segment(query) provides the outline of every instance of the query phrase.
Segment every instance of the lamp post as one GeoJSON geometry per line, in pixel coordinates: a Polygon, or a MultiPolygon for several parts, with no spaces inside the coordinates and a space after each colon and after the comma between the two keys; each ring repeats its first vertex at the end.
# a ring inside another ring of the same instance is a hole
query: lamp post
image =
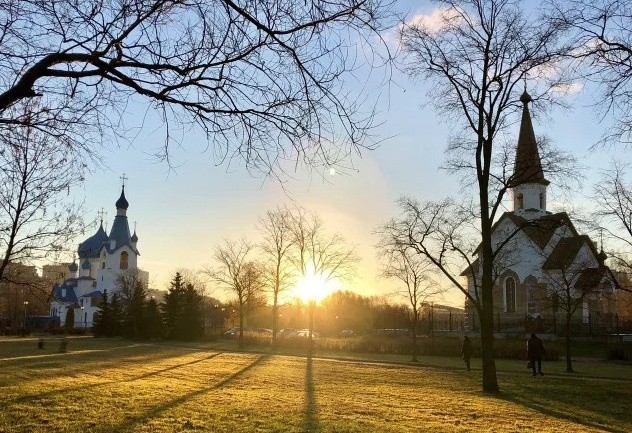
{"type": "Polygon", "coordinates": [[[85,334],[86,326],[86,314],[84,312],[85,307],[83,306],[80,307],[83,320],[83,330],[85,334]]]}
{"type": "Polygon", "coordinates": [[[29,302],[25,300],[23,303],[24,307],[24,328],[26,331],[27,319],[27,310],[29,302]]]}

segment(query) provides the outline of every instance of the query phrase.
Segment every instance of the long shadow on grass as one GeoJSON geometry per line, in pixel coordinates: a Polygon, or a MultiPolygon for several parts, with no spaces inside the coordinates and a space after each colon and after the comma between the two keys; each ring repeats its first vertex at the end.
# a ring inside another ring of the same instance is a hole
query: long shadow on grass
{"type": "MultiPolygon", "coordinates": [[[[627,433],[629,430],[625,428],[615,428],[590,421],[586,416],[576,415],[571,411],[560,409],[556,409],[556,403],[569,403],[563,400],[537,400],[539,396],[537,394],[513,395],[504,393],[497,396],[501,399],[520,405],[549,416],[579,424],[587,427],[619,433],[627,433]]],[[[590,403],[586,399],[588,407],[583,408],[595,412],[594,405],[590,403]]],[[[605,417],[611,417],[607,414],[601,414],[605,417]]],[[[578,404],[572,403],[576,406],[578,404]]]]}
{"type": "Polygon", "coordinates": [[[106,426],[100,431],[109,432],[115,432],[136,431],[137,427],[145,424],[155,417],[160,416],[165,412],[186,402],[214,390],[222,388],[246,373],[256,366],[260,364],[270,356],[268,355],[260,355],[255,360],[224,379],[216,383],[211,386],[202,388],[191,392],[152,408],[141,415],[125,420],[117,425],[112,425],[106,426]]]}
{"type": "Polygon", "coordinates": [[[119,383],[132,382],[144,379],[164,373],[173,370],[206,361],[220,355],[220,353],[215,353],[203,358],[183,363],[182,363],[158,370],[153,371],[139,375],[117,380],[113,380],[97,383],[93,383],[81,386],[77,386],[62,388],[35,394],[23,395],[15,399],[3,402],[5,404],[17,404],[27,402],[33,402],[60,394],[76,393],[86,389],[94,390],[94,389],[119,383]]]}
{"type": "Polygon", "coordinates": [[[304,432],[320,432],[321,430],[320,424],[317,417],[318,411],[315,396],[313,373],[313,363],[311,355],[309,355],[306,361],[305,389],[306,395],[306,405],[304,415],[304,432]]]}

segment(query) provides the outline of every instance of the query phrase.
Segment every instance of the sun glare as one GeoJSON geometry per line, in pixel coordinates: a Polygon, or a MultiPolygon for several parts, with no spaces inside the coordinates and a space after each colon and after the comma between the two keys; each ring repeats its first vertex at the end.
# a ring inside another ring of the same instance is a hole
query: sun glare
{"type": "Polygon", "coordinates": [[[337,285],[335,281],[328,281],[321,275],[316,274],[310,270],[307,275],[299,280],[295,288],[295,293],[303,302],[315,301],[319,301],[331,293],[336,289],[337,285]]]}

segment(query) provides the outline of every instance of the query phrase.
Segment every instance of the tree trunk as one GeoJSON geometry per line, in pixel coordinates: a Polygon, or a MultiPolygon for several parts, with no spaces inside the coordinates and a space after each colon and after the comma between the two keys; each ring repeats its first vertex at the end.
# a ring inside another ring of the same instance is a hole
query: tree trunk
{"type": "Polygon", "coordinates": [[[418,361],[417,340],[417,336],[418,318],[418,314],[416,310],[413,316],[412,338],[412,362],[416,362],[418,361]]]}
{"type": "Polygon", "coordinates": [[[244,325],[244,306],[240,304],[239,313],[239,322],[240,328],[239,333],[238,346],[239,348],[243,348],[243,343],[244,337],[243,339],[244,325]]]}
{"type": "Polygon", "coordinates": [[[315,301],[311,300],[313,301],[310,301],[309,316],[309,343],[308,341],[309,349],[309,353],[311,354],[313,350],[313,331],[314,315],[315,301]]]}
{"type": "Polygon", "coordinates": [[[571,354],[571,315],[567,313],[566,322],[565,338],[566,352],[566,373],[573,373],[571,354]]]}
{"type": "Polygon", "coordinates": [[[481,214],[481,230],[482,262],[483,268],[482,272],[481,291],[482,304],[480,309],[482,365],[483,375],[483,391],[490,393],[498,393],[499,389],[496,372],[494,348],[493,281],[493,262],[491,259],[493,256],[491,233],[491,223],[489,215],[487,185],[487,181],[479,178],[480,192],[481,214]]]}
{"type": "Polygon", "coordinates": [[[273,346],[277,343],[276,342],[278,331],[278,291],[275,291],[274,295],[273,304],[273,325],[272,344],[273,346]]]}

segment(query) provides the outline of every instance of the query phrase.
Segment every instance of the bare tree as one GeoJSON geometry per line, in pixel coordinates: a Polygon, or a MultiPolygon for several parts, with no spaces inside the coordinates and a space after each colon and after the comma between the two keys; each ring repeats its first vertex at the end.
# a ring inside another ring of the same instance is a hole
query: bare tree
{"type": "MultiPolygon", "coordinates": [[[[565,332],[566,373],[573,373],[571,352],[572,324],[578,310],[582,310],[585,302],[602,292],[603,287],[599,284],[610,273],[606,268],[595,263],[595,258],[580,254],[576,257],[568,254],[551,263],[543,273],[543,280],[547,285],[547,291],[551,298],[552,306],[555,313],[558,309],[564,311],[565,332]]],[[[582,243],[591,242],[587,236],[580,236],[576,238],[570,238],[569,242],[582,243]]]]}
{"type": "Polygon", "coordinates": [[[609,128],[602,141],[620,140],[627,144],[632,143],[632,13],[632,8],[628,0],[551,0],[551,20],[558,25],[572,29],[573,42],[577,47],[571,54],[573,58],[579,59],[583,76],[591,82],[597,83],[603,90],[603,97],[595,104],[601,107],[604,115],[613,114],[615,121],[614,127],[609,128]]]}
{"type": "MultiPolygon", "coordinates": [[[[557,89],[565,83],[558,74],[544,73],[545,69],[559,60],[561,55],[571,48],[559,44],[561,28],[531,14],[527,19],[517,2],[509,0],[478,0],[458,1],[446,0],[437,2],[441,9],[439,23],[416,19],[402,25],[400,33],[404,52],[407,57],[407,70],[411,76],[421,76],[432,81],[431,99],[437,110],[457,125],[463,125],[463,133],[452,142],[451,151],[460,153],[465,163],[454,168],[469,178],[476,178],[480,244],[479,251],[481,270],[481,309],[480,313],[483,366],[483,391],[498,392],[493,344],[493,265],[492,225],[498,214],[506,188],[492,189],[496,178],[493,171],[494,159],[499,150],[498,137],[510,123],[511,116],[519,105],[518,94],[526,77],[537,78],[537,85],[530,89],[538,103],[550,102],[551,89],[557,89]]],[[[528,102],[532,98],[527,95],[522,97],[528,102]]],[[[448,278],[454,283],[456,278],[448,278]]]]}
{"type": "Polygon", "coordinates": [[[385,278],[397,280],[403,287],[395,293],[407,300],[413,312],[412,333],[412,361],[417,362],[418,349],[417,344],[417,334],[420,314],[422,306],[427,303],[429,299],[434,299],[445,292],[444,286],[439,285],[430,276],[437,271],[425,256],[419,254],[410,246],[395,242],[389,238],[383,238],[378,246],[379,254],[384,262],[381,275],[385,278]]]}
{"type": "Polygon", "coordinates": [[[2,133],[0,153],[0,249],[2,253],[0,264],[0,282],[10,280],[10,275],[5,271],[11,262],[19,262],[32,264],[42,259],[53,257],[67,247],[69,242],[84,229],[81,212],[81,205],[71,202],[67,199],[70,189],[81,183],[83,170],[82,159],[73,149],[33,128],[15,128],[2,133]]]}
{"type": "Polygon", "coordinates": [[[262,272],[259,266],[250,259],[255,247],[243,238],[238,242],[226,240],[221,245],[215,248],[214,255],[215,267],[206,270],[206,274],[210,277],[212,281],[218,284],[227,291],[232,293],[236,296],[240,330],[238,344],[243,347],[244,318],[249,302],[254,299],[263,288],[262,272]]]}
{"type": "MultiPolygon", "coordinates": [[[[347,245],[342,235],[338,233],[331,234],[327,232],[321,218],[298,207],[291,215],[291,228],[293,236],[294,252],[292,259],[299,274],[299,278],[307,279],[311,278],[317,280],[322,284],[326,284],[334,280],[349,281],[355,274],[355,265],[358,260],[354,247],[347,245]]],[[[313,338],[313,323],[315,304],[315,299],[309,299],[310,314],[309,347],[312,348],[313,338]]]]}
{"type": "Polygon", "coordinates": [[[218,161],[238,159],[251,169],[273,175],[282,160],[302,161],[310,165],[335,165],[345,156],[362,148],[373,118],[372,110],[363,110],[363,102],[341,89],[342,80],[354,67],[363,50],[356,46],[380,34],[390,20],[390,0],[314,0],[295,2],[280,0],[103,0],[42,2],[38,0],[10,0],[0,3],[0,124],[8,129],[26,125],[40,129],[88,150],[104,133],[115,134],[124,126],[122,120],[130,103],[151,106],[165,126],[165,145],[159,155],[167,158],[175,129],[189,130],[194,125],[207,135],[209,145],[218,161]],[[38,101],[40,109],[27,117],[20,114],[21,104],[38,101]]]}
{"type": "MultiPolygon", "coordinates": [[[[632,262],[630,258],[632,251],[632,186],[625,180],[626,174],[626,166],[615,162],[612,168],[604,172],[602,179],[595,185],[595,199],[597,206],[597,216],[600,220],[600,229],[613,244],[619,246],[619,252],[615,249],[609,252],[617,267],[623,272],[630,274],[632,270],[632,262]]],[[[621,290],[630,290],[626,285],[622,285],[621,290]]]]}
{"type": "Polygon", "coordinates": [[[273,328],[272,343],[276,342],[278,330],[279,296],[289,289],[295,281],[296,271],[291,262],[291,255],[294,244],[294,238],[291,228],[291,216],[289,210],[285,208],[278,208],[274,210],[268,210],[265,216],[259,219],[258,227],[263,239],[260,245],[265,263],[265,271],[264,276],[267,288],[272,295],[273,306],[272,310],[273,318],[273,328]]]}

